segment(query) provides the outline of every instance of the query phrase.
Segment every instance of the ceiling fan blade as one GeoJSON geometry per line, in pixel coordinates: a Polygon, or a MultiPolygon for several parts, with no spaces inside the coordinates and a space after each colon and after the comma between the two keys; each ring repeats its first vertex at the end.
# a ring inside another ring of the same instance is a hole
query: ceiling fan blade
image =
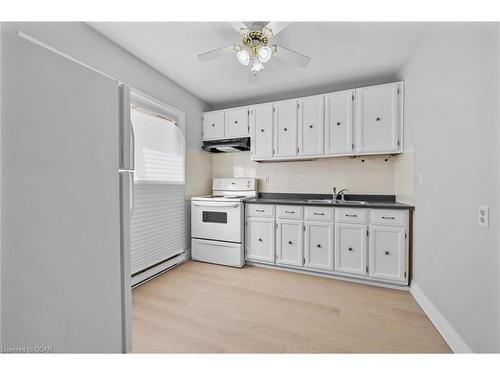
{"type": "Polygon", "coordinates": [[[233,44],[226,46],[222,47],[197,55],[198,59],[203,62],[206,62],[220,57],[231,52],[233,52],[234,45],[233,44]]]}
{"type": "Polygon", "coordinates": [[[229,22],[230,25],[241,35],[242,35],[248,32],[249,30],[246,24],[240,21],[236,22],[229,22]]]}
{"type": "Polygon", "coordinates": [[[275,51],[274,55],[279,58],[287,62],[289,62],[300,67],[304,67],[307,66],[311,59],[311,58],[298,52],[292,50],[287,48],[280,45],[274,45],[275,51]]]}
{"type": "Polygon", "coordinates": [[[273,37],[277,35],[280,32],[292,24],[292,22],[272,22],[274,21],[270,22],[264,27],[271,30],[272,31],[272,35],[273,37]]]}

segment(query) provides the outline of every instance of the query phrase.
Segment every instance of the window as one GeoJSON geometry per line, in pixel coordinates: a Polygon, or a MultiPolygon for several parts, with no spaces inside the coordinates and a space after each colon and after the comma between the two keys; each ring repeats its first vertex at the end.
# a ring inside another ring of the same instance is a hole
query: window
{"type": "Polygon", "coordinates": [[[134,209],[131,222],[131,260],[132,274],[136,274],[185,250],[186,246],[185,178],[185,140],[183,132],[176,124],[174,119],[169,119],[144,110],[131,109],[131,118],[135,142],[134,209]]]}

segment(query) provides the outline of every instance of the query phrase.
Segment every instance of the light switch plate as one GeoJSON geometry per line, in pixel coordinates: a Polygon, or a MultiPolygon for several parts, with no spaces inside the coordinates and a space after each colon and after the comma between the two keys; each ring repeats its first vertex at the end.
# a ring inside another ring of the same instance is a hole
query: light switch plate
{"type": "Polygon", "coordinates": [[[418,173],[418,183],[419,185],[423,185],[423,173],[424,172],[420,171],[418,173]]]}
{"type": "Polygon", "coordinates": [[[486,205],[479,205],[478,208],[478,225],[484,227],[489,227],[489,207],[486,205]]]}

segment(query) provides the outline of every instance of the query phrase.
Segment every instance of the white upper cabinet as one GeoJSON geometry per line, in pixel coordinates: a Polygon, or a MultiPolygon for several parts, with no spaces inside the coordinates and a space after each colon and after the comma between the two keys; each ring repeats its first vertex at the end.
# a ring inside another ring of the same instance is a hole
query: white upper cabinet
{"type": "Polygon", "coordinates": [[[354,140],[353,135],[354,123],[353,119],[354,115],[354,100],[355,96],[354,90],[348,90],[325,95],[325,154],[332,155],[350,155],[354,154],[354,140]]]}
{"type": "Polygon", "coordinates": [[[324,96],[313,96],[315,97],[310,97],[299,99],[298,118],[299,125],[298,128],[299,156],[318,156],[323,154],[324,150],[324,96]]]}
{"type": "Polygon", "coordinates": [[[298,103],[297,99],[288,100],[274,103],[274,156],[278,158],[287,157],[292,157],[297,156],[297,121],[298,103]]]}
{"type": "Polygon", "coordinates": [[[224,111],[218,111],[214,112],[210,112],[204,113],[203,118],[203,140],[207,140],[218,139],[224,138],[225,129],[225,125],[224,121],[225,117],[224,115],[224,111]]]}
{"type": "Polygon", "coordinates": [[[401,150],[402,120],[402,82],[356,89],[356,94],[357,112],[356,110],[357,154],[369,154],[399,152],[401,150]]]}
{"type": "Polygon", "coordinates": [[[340,156],[401,153],[403,149],[403,81],[386,84],[342,91],[327,94],[256,105],[203,113],[203,140],[210,140],[245,137],[250,136],[251,152],[251,159],[256,161],[277,160],[289,160],[340,156]]]}
{"type": "Polygon", "coordinates": [[[248,137],[249,133],[249,111],[247,107],[243,108],[239,108],[227,110],[225,112],[225,138],[231,138],[248,137]]]}
{"type": "Polygon", "coordinates": [[[273,104],[271,103],[258,105],[250,109],[250,125],[251,147],[251,159],[268,159],[273,157],[273,149],[274,145],[273,140],[273,104]]]}

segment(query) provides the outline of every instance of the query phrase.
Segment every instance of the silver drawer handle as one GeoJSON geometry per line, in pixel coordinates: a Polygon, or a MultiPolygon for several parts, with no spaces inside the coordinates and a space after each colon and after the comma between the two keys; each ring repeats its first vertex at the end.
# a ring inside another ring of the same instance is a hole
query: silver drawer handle
{"type": "Polygon", "coordinates": [[[324,213],[320,213],[314,212],[314,215],[323,216],[324,216],[324,213]]]}
{"type": "Polygon", "coordinates": [[[392,217],[382,216],[382,219],[389,219],[394,220],[395,218],[396,217],[392,217]]]}
{"type": "Polygon", "coordinates": [[[262,210],[256,209],[256,212],[265,212],[265,210],[264,210],[260,209],[262,210]]]}
{"type": "Polygon", "coordinates": [[[355,214],[345,214],[345,216],[350,217],[357,217],[357,215],[355,214]]]}
{"type": "Polygon", "coordinates": [[[296,212],[294,211],[285,211],[285,213],[289,214],[293,214],[296,212]]]}

